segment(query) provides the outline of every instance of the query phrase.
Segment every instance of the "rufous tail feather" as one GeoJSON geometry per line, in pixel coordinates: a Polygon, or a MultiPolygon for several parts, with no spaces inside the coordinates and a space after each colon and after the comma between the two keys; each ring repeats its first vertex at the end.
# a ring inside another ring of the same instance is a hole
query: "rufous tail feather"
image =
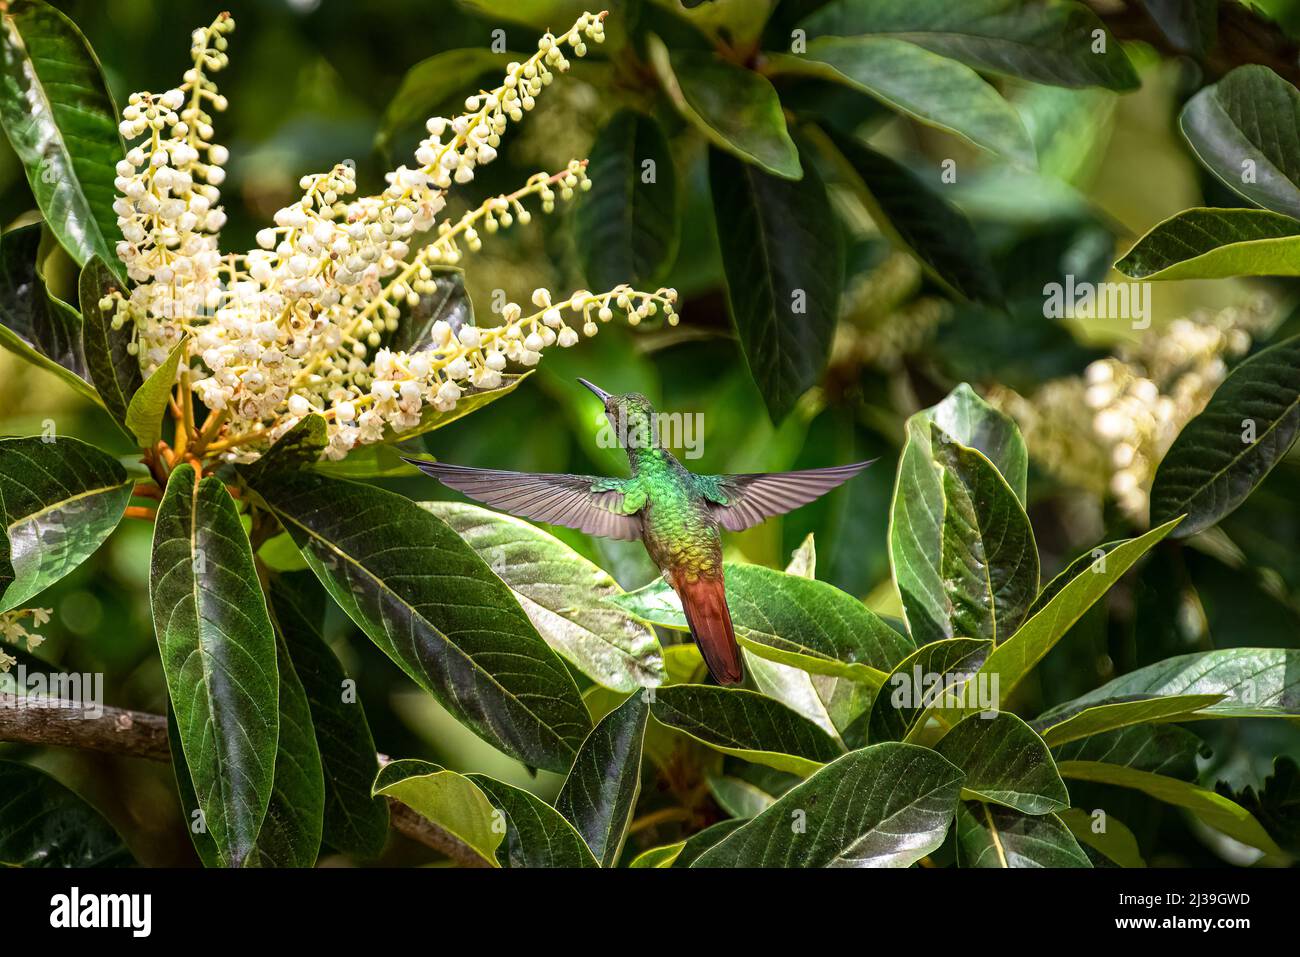
{"type": "Polygon", "coordinates": [[[721,577],[675,582],[674,586],[680,598],[690,631],[713,678],[723,685],[738,684],[743,678],[743,665],[739,646],[736,641],[726,599],[724,582],[721,577]]]}

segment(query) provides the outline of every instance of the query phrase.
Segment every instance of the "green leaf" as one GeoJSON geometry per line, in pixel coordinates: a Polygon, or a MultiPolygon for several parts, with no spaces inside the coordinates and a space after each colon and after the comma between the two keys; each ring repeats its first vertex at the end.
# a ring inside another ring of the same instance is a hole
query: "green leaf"
{"type": "Polygon", "coordinates": [[[694,867],[907,867],[941,846],[952,819],[961,788],[962,772],[933,751],[891,741],[844,755],[795,787],[766,810],[701,855],[694,867]],[[791,825],[802,823],[806,831],[791,825]]]}
{"type": "Polygon", "coordinates": [[[3,13],[3,34],[0,38],[0,123],[24,168],[33,195],[53,233],[79,266],[95,255],[119,269],[115,246],[121,238],[114,209],[116,165],[126,153],[117,127],[119,119],[94,52],[75,25],[65,15],[41,0],[12,0],[3,13]]]}
{"type": "Polygon", "coordinates": [[[435,696],[457,719],[493,745],[533,767],[566,771],[590,724],[577,689],[563,663],[536,632],[509,589],[448,525],[406,498],[372,487],[304,473],[277,473],[271,481],[254,481],[254,488],[272,508],[330,594],[368,636],[420,686],[435,696]]]}
{"type": "Polygon", "coordinates": [[[97,811],[74,792],[43,771],[14,761],[0,760],[0,867],[55,868],[92,868],[130,866],[134,861],[116,831],[97,811]]]}
{"type": "MultiPolygon", "coordinates": [[[[728,605],[737,637],[743,647],[764,658],[818,674],[841,676],[878,685],[886,672],[912,651],[911,643],[853,597],[829,584],[752,565],[724,564],[728,605]]],[[[667,583],[659,579],[642,589],[608,599],[640,619],[665,627],[688,630],[678,598],[667,583]]]]}
{"type": "Polygon", "coordinates": [[[1157,800],[1186,809],[1207,825],[1241,842],[1264,851],[1266,855],[1284,855],[1271,837],[1247,810],[1225,796],[1177,779],[1132,768],[1092,761],[1062,761],[1058,766],[1061,774],[1067,778],[1120,786],[1138,790],[1157,800]]]}
{"type": "Polygon", "coordinates": [[[978,451],[947,439],[947,433],[932,423],[931,443],[935,463],[941,468],[944,499],[940,570],[954,633],[1005,641],[1024,619],[1039,585],[1039,559],[1032,529],[1024,507],[993,464],[978,451]]]}
{"type": "Polygon", "coordinates": [[[811,164],[797,183],[779,179],[712,149],[709,158],[709,176],[730,312],[752,376],[774,421],[784,419],[802,394],[818,383],[828,360],[838,314],[843,265],[842,241],[824,184],[811,164]]]}
{"type": "Polygon", "coordinates": [[[397,328],[385,342],[390,349],[409,353],[421,351],[430,347],[432,329],[439,320],[446,322],[453,333],[458,333],[463,326],[475,324],[473,305],[465,286],[463,271],[457,267],[431,267],[432,291],[417,294],[417,305],[404,309],[397,328]]]}
{"type": "Polygon", "coordinates": [[[198,482],[193,468],[186,463],[173,470],[155,521],[150,587],[153,616],[165,675],[184,754],[207,829],[216,842],[223,865],[243,866],[253,851],[270,802],[280,727],[276,640],[257,577],[250,546],[234,502],[220,479],[212,475],[198,482]]]}
{"type": "Polygon", "coordinates": [[[980,670],[986,675],[999,675],[999,692],[1004,701],[1019,683],[1100,597],[1143,555],[1178,524],[1176,519],[1122,543],[1108,553],[1097,558],[1090,572],[1079,574],[1042,608],[1027,619],[1013,635],[995,648],[980,670]]]}
{"type": "Polygon", "coordinates": [[[685,840],[672,844],[650,849],[641,853],[629,863],[629,868],[671,868],[686,844],[685,840]]]}
{"type": "Polygon", "coordinates": [[[1198,774],[1197,758],[1210,755],[1209,749],[1199,737],[1182,727],[1172,724],[1147,724],[1129,726],[1075,740],[1053,748],[1054,757],[1058,765],[1066,761],[1092,761],[1121,766],[1189,781],[1194,780],[1198,774]]]}
{"type": "Polygon", "coordinates": [[[803,24],[809,36],[873,34],[909,41],[945,57],[956,59],[978,70],[1008,75],[1051,85],[1071,87],[1099,86],[1122,91],[1137,89],[1140,80],[1118,41],[1106,32],[1101,20],[1083,4],[1070,2],[1045,5],[1022,5],[1021,0],[962,0],[961,4],[940,0],[839,0],[809,17],[803,24]],[[1097,31],[1102,31],[1105,45],[1101,52],[1096,49],[1097,31]]]}
{"type": "Polygon", "coordinates": [[[275,758],[273,790],[250,863],[265,867],[314,867],[321,846],[325,797],[322,757],[317,745],[310,706],[302,683],[295,671],[282,634],[277,641],[277,668],[279,679],[279,734],[275,758]]]}
{"type": "Polygon", "coordinates": [[[1088,845],[1119,866],[1130,868],[1146,868],[1146,863],[1142,856],[1136,839],[1131,830],[1119,820],[1103,812],[1101,817],[1097,817],[1080,808],[1068,808],[1057,815],[1081,845],[1088,845]]]}
{"type": "Polygon", "coordinates": [[[39,437],[0,439],[0,494],[13,578],[0,599],[0,611],[19,607],[76,568],[91,555],[116,528],[131,497],[132,484],[124,468],[111,456],[78,440],[61,436],[49,442],[39,437]]]}
{"type": "Polygon", "coordinates": [[[532,374],[533,369],[521,374],[503,373],[503,385],[492,389],[467,389],[450,411],[441,411],[428,404],[423,407],[420,424],[399,432],[394,430],[391,425],[385,427],[383,442],[403,442],[443,427],[509,394],[525,379],[532,374]]]}
{"type": "Polygon", "coordinates": [[[753,762],[803,776],[814,772],[844,752],[838,742],[817,725],[776,701],[756,692],[740,689],[688,684],[658,688],[652,694],[650,712],[658,722],[682,732],[716,750],[753,762]]]}
{"type": "Polygon", "coordinates": [[[684,842],[672,861],[668,866],[675,869],[689,868],[707,851],[747,822],[743,820],[731,819],[715,823],[692,835],[684,842]]]}
{"type": "Polygon", "coordinates": [[[1055,814],[1027,815],[1012,809],[964,801],[957,811],[957,853],[959,866],[970,868],[1023,868],[1028,867],[1051,868],[1089,868],[1091,863],[1068,828],[1055,814]]]}
{"type": "Polygon", "coordinates": [[[874,221],[892,240],[913,255],[933,278],[960,297],[978,302],[1001,304],[1003,298],[994,267],[982,249],[971,223],[962,212],[905,166],[849,137],[830,131],[827,135],[850,169],[874,221]]]}
{"type": "Polygon", "coordinates": [[[555,802],[556,809],[576,828],[602,867],[614,867],[619,860],[641,786],[641,762],[648,712],[644,698],[649,692],[636,692],[599,722],[585,740],[555,802]]]}
{"type": "Polygon", "coordinates": [[[676,254],[681,226],[681,206],[676,171],[669,145],[655,120],[637,111],[623,110],[613,116],[600,131],[590,153],[588,171],[594,186],[576,207],[574,215],[575,242],[582,255],[585,278],[593,289],[609,289],[623,282],[639,288],[655,285],[676,254]]]}
{"type": "Polygon", "coordinates": [[[497,866],[496,850],[503,840],[503,832],[496,824],[494,808],[482,790],[467,777],[423,760],[403,759],[384,764],[375,780],[372,793],[395,798],[456,837],[493,866],[497,866]]]}
{"type": "Polygon", "coordinates": [[[579,833],[557,810],[529,792],[495,780],[482,774],[471,774],[467,777],[482,790],[494,806],[504,816],[507,829],[504,840],[496,852],[498,863],[508,867],[565,868],[596,868],[599,864],[579,833]]]}
{"type": "Polygon", "coordinates": [[[1238,67],[1214,84],[1203,88],[1187,102],[1180,115],[1181,130],[1202,163],[1230,189],[1262,207],[1300,219],[1300,91],[1265,65],[1251,64],[1238,67]]]}
{"type": "Polygon", "coordinates": [[[82,317],[82,334],[88,375],[108,411],[120,425],[126,426],[128,407],[132,397],[144,382],[138,357],[127,350],[133,338],[133,326],[128,324],[117,330],[112,329],[112,313],[100,310],[99,303],[112,290],[122,288],[122,284],[103,260],[96,256],[91,258],[82,269],[79,280],[79,299],[82,317]]]}
{"type": "Polygon", "coordinates": [[[843,83],[922,123],[953,133],[973,144],[1027,167],[1035,166],[1035,147],[1016,109],[971,68],[906,41],[884,36],[824,37],[809,42],[805,53],[772,55],[771,68],[779,74],[808,75],[843,83]]]}
{"type": "Polygon", "coordinates": [[[776,802],[777,798],[750,781],[728,775],[708,775],[707,780],[710,792],[716,802],[732,817],[746,819],[753,818],[776,802]]]}
{"type": "Polygon", "coordinates": [[[1071,702],[1053,709],[1033,722],[1049,745],[1055,746],[1092,735],[1132,725],[1187,717],[1222,700],[1224,696],[1216,694],[1182,695],[1148,696],[1084,706],[1071,702]]]}
{"type": "Polygon", "coordinates": [[[1163,521],[1177,514],[1188,516],[1178,530],[1177,537],[1184,537],[1213,525],[1237,508],[1290,450],[1300,433],[1300,336],[1293,336],[1253,355],[1231,371],[1200,414],[1183,428],[1158,467],[1151,491],[1152,521],[1163,521]]]}
{"type": "Polygon", "coordinates": [[[1147,666],[1115,679],[1061,707],[1073,710],[1131,696],[1214,695],[1222,699],[1185,715],[1186,718],[1277,717],[1300,715],[1300,650],[1280,648],[1229,648],[1178,656],[1147,666]]]}
{"type": "Polygon", "coordinates": [[[389,815],[386,801],[372,797],[371,787],[379,768],[374,741],[353,681],[346,674],[322,635],[323,618],[329,601],[319,583],[309,574],[276,575],[268,592],[275,623],[284,638],[296,674],[306,696],[322,766],[324,782],[323,840],[332,848],[366,859],[377,857],[383,849],[388,834],[389,815]]]}
{"type": "Polygon", "coordinates": [[[667,95],[684,118],[718,148],[777,177],[797,181],[806,170],[801,165],[798,150],[789,134],[778,95],[768,79],[753,71],[709,53],[685,49],[670,50],[652,34],[647,41],[650,60],[667,95]]]}
{"type": "Polygon", "coordinates": [[[522,520],[474,506],[447,502],[433,502],[422,506],[450,525],[473,549],[510,588],[537,630],[550,646],[586,675],[606,687],[623,692],[664,683],[663,652],[651,629],[604,599],[624,593],[611,576],[553,536],[522,520]]]}
{"type": "MultiPolygon", "coordinates": [[[[390,101],[381,120],[376,138],[376,147],[383,152],[389,148],[395,135],[416,124],[421,124],[429,116],[442,115],[452,101],[463,100],[464,95],[478,91],[474,81],[488,73],[503,75],[508,62],[525,58],[509,53],[495,53],[485,46],[443,51],[417,63],[404,74],[396,93],[390,101]]],[[[457,102],[455,106],[463,108],[463,103],[457,102]]]]}
{"type": "MultiPolygon", "coordinates": [[[[765,659],[746,649],[742,649],[745,672],[764,695],[779,702],[812,722],[832,737],[838,738],[838,731],[825,702],[833,696],[834,688],[821,689],[811,673],[798,668],[765,659]]],[[[823,681],[834,685],[840,680],[829,676],[815,676],[823,681]]]]}
{"type": "Polygon", "coordinates": [[[912,415],[906,423],[906,442],[900,458],[891,511],[889,535],[891,563],[910,632],[920,645],[961,634],[945,584],[943,569],[945,515],[947,508],[943,473],[934,442],[934,426],[963,447],[978,451],[994,465],[1021,504],[1025,501],[1028,458],[1024,442],[1013,420],[986,404],[967,384],[961,384],[939,404],[912,415]]]}
{"type": "Polygon", "coordinates": [[[51,372],[84,397],[96,402],[102,401],[87,379],[87,364],[83,348],[80,317],[74,309],[49,294],[44,279],[36,266],[41,237],[41,225],[34,224],[4,232],[0,237],[0,345],[32,364],[51,372]]]}
{"type": "Polygon", "coordinates": [[[148,377],[130,399],[126,413],[126,425],[142,448],[152,448],[161,438],[162,420],[167,411],[172,389],[176,384],[177,371],[187,347],[187,339],[183,337],[172,349],[166,358],[148,377]]]}
{"type": "Polygon", "coordinates": [[[1300,222],[1288,216],[1262,210],[1193,208],[1185,210],[1154,226],[1115,264],[1115,268],[1126,275],[1141,280],[1209,279],[1242,276],[1300,276],[1300,222]]]}
{"type": "Polygon", "coordinates": [[[974,714],[962,720],[938,742],[935,750],[964,772],[963,794],[965,798],[996,803],[1030,815],[1040,815],[1062,810],[1069,806],[1069,796],[1057,770],[1047,745],[1022,719],[1008,712],[997,712],[990,717],[974,714]]]}
{"type": "Polygon", "coordinates": [[[174,778],[176,782],[182,814],[188,829],[192,845],[205,868],[218,868],[224,866],[215,840],[208,830],[196,795],[192,778],[181,744],[181,738],[174,711],[169,702],[167,710],[168,730],[168,741],[174,778]]]}
{"type": "Polygon", "coordinates": [[[928,709],[940,702],[944,683],[955,689],[968,677],[976,674],[993,647],[990,640],[957,638],[937,640],[919,648],[896,666],[882,683],[870,709],[845,730],[845,742],[853,747],[864,742],[902,741],[924,725],[928,709]]]}

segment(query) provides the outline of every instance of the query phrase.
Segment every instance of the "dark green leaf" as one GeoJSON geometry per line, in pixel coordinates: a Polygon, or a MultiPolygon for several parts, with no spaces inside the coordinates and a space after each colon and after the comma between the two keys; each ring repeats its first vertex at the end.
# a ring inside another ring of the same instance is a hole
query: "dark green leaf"
{"type": "Polygon", "coordinates": [[[783,705],[761,694],[748,690],[689,684],[658,688],[652,693],[651,712],[657,721],[681,731],[721,752],[791,773],[807,775],[841,755],[844,751],[836,740],[812,722],[783,705]]]}
{"type": "Polygon", "coordinates": [[[1163,521],[1175,515],[1188,515],[1176,534],[1181,538],[1211,526],[1237,508],[1293,446],[1300,433],[1300,336],[1294,336],[1258,353],[1236,367],[1217,389],[1204,410],[1183,429],[1160,464],[1151,491],[1152,521],[1163,521]]]}
{"type": "Polygon", "coordinates": [[[1210,279],[1238,276],[1300,276],[1300,222],[1288,216],[1262,210],[1193,208],[1185,210],[1153,227],[1114,266],[1120,271],[1136,280],[1210,279]]]}
{"type": "Polygon", "coordinates": [[[1000,804],[1025,814],[1038,815],[1059,811],[1069,805],[1069,796],[1057,770],[1048,747],[1036,733],[1018,717],[1004,711],[989,716],[974,714],[962,720],[937,743],[936,750],[964,772],[963,795],[968,798],[1000,804]]]}
{"type": "Polygon", "coordinates": [[[380,123],[375,145],[382,151],[389,148],[395,135],[415,124],[422,124],[427,117],[444,114],[453,102],[459,108],[465,95],[477,91],[474,81],[486,74],[503,75],[508,62],[524,58],[510,53],[495,53],[485,46],[443,51],[417,63],[406,72],[380,123]]]}
{"type": "Polygon", "coordinates": [[[704,853],[693,865],[699,867],[907,867],[941,846],[957,805],[962,779],[961,771],[935,752],[912,745],[890,742],[848,753],[787,792],[780,800],[704,853]]]}
{"type": "Polygon", "coordinates": [[[38,868],[93,868],[127,866],[133,863],[131,855],[114,829],[99,813],[79,796],[43,771],[12,761],[0,760],[0,866],[38,868]]]}
{"type": "Polygon", "coordinates": [[[992,648],[991,640],[956,638],[943,639],[927,644],[900,662],[887,677],[877,693],[871,708],[845,730],[845,741],[852,747],[868,742],[902,741],[924,723],[923,719],[929,707],[940,703],[945,684],[955,690],[970,676],[978,671],[992,648]]]}
{"type": "Polygon", "coordinates": [[[613,867],[619,860],[641,786],[641,762],[648,712],[645,697],[650,692],[636,692],[601,720],[586,738],[555,802],[555,807],[577,830],[602,866],[613,867]]]}
{"type": "Polygon", "coordinates": [[[475,324],[473,305],[465,286],[463,270],[451,267],[431,268],[434,288],[431,292],[419,293],[417,304],[404,310],[398,327],[386,344],[393,350],[413,353],[431,348],[431,332],[434,324],[440,320],[447,323],[453,333],[458,333],[463,326],[475,324]]]}
{"type": "Polygon", "coordinates": [[[1058,765],[1067,761],[1102,762],[1189,781],[1197,777],[1197,757],[1207,755],[1210,751],[1196,734],[1174,724],[1150,724],[1131,726],[1097,734],[1054,747],[1053,753],[1058,765]]]}
{"type": "Polygon", "coordinates": [[[1163,33],[1176,48],[1200,59],[1213,47],[1217,39],[1219,6],[1218,0],[1141,0],[1142,5],[1163,33]]]}
{"type": "Polygon", "coordinates": [[[117,331],[112,328],[113,311],[105,312],[98,306],[111,290],[121,289],[122,285],[104,261],[97,256],[91,258],[82,269],[79,281],[79,299],[82,317],[82,333],[88,375],[108,410],[119,424],[125,426],[128,407],[132,397],[144,381],[138,357],[127,350],[133,338],[133,325],[127,324],[117,331]]]}
{"type": "Polygon", "coordinates": [[[950,132],[976,145],[1025,166],[1035,166],[1034,145],[1016,109],[971,68],[907,41],[881,36],[825,37],[808,42],[806,53],[773,55],[771,61],[776,72],[818,76],[846,84],[923,123],[950,132]]]}
{"type": "Polygon", "coordinates": [[[622,110],[602,128],[591,151],[587,170],[594,186],[575,208],[575,241],[582,254],[586,279],[594,289],[604,290],[625,282],[639,288],[656,284],[676,253],[681,225],[681,208],[676,171],[669,145],[655,120],[633,110],[622,110]]]}
{"type": "Polygon", "coordinates": [[[118,130],[118,116],[95,54],[76,26],[62,13],[41,0],[12,0],[3,12],[3,34],[0,38],[0,122],[25,170],[34,197],[55,236],[80,266],[96,255],[119,270],[115,247],[121,237],[112,205],[115,199],[115,165],[126,154],[118,130]]]}
{"type": "Polygon", "coordinates": [[[423,760],[405,759],[391,762],[382,767],[374,783],[374,794],[395,798],[457,838],[491,864],[497,866],[496,850],[502,841],[504,832],[498,825],[493,806],[480,788],[467,777],[423,760]]]}
{"type": "Polygon", "coordinates": [[[482,790],[494,807],[504,815],[507,829],[504,840],[495,852],[501,866],[546,868],[599,867],[598,863],[583,839],[576,830],[557,810],[529,792],[495,780],[482,774],[471,774],[467,777],[482,790]]]}
{"type": "Polygon", "coordinates": [[[124,468],[111,456],[74,438],[59,437],[47,442],[42,437],[0,439],[0,492],[13,579],[0,598],[0,611],[18,607],[73,570],[90,556],[119,524],[131,495],[132,485],[124,468]]]}
{"type": "Polygon", "coordinates": [[[1224,696],[1216,694],[1191,695],[1138,696],[1132,699],[1096,703],[1090,706],[1071,702],[1053,709],[1032,723],[1050,745],[1055,746],[1070,741],[1127,726],[1188,716],[1219,702],[1224,696]]]}
{"type": "Polygon", "coordinates": [[[810,36],[876,34],[909,41],[943,56],[956,59],[982,71],[1001,73],[1047,84],[1072,87],[1101,86],[1117,90],[1132,90],[1140,84],[1136,73],[1117,40],[1108,34],[1095,14],[1080,2],[1024,5],[1018,0],[962,0],[961,4],[942,0],[839,0],[803,22],[810,36]],[[1101,31],[1105,47],[1096,49],[1097,31],[1101,31]]]}
{"type": "Polygon", "coordinates": [[[671,868],[682,869],[691,867],[700,856],[747,822],[739,819],[721,821],[707,827],[690,836],[682,845],[669,865],[671,868]]]}
{"type": "Polygon", "coordinates": [[[1070,831],[1055,814],[1028,815],[1012,809],[975,802],[963,802],[957,813],[957,850],[959,865],[963,867],[1019,868],[1024,867],[1056,868],[1068,867],[1083,868],[1091,867],[1089,860],[1070,831]]]}
{"type": "Polygon", "coordinates": [[[279,719],[276,639],[257,577],[250,545],[235,505],[221,480],[213,475],[197,482],[194,469],[186,463],[173,470],[156,518],[150,579],[152,610],[166,679],[185,758],[204,819],[224,865],[243,866],[253,852],[273,791],[279,719]]]}
{"type": "Polygon", "coordinates": [[[804,171],[797,148],[789,135],[777,92],[766,78],[755,72],[710,53],[684,49],[669,50],[658,38],[650,36],[649,47],[651,61],[667,94],[684,118],[718,148],[740,159],[746,165],[755,165],[774,176],[797,181],[804,171]]]}
{"type": "Polygon", "coordinates": [[[432,694],[462,722],[489,742],[531,766],[566,771],[590,724],[575,684],[564,665],[533,628],[509,589],[449,526],[410,500],[380,489],[303,472],[277,474],[273,481],[254,482],[255,489],[275,512],[332,596],[369,637],[419,685],[432,694]]]}
{"type": "Polygon", "coordinates": [[[1280,757],[1275,760],[1272,773],[1264,782],[1258,793],[1252,786],[1235,795],[1236,802],[1250,811],[1276,841],[1292,856],[1300,855],[1300,769],[1292,757],[1280,757]]]}
{"type": "Polygon", "coordinates": [[[283,635],[298,678],[307,697],[323,768],[325,791],[323,838],[330,847],[365,858],[377,857],[385,845],[389,824],[387,802],[371,796],[371,787],[379,768],[373,738],[353,681],[345,673],[339,661],[324,640],[321,629],[328,600],[318,582],[308,574],[278,575],[271,584],[270,597],[275,622],[283,635]]]}
{"type": "Polygon", "coordinates": [[[731,314],[751,373],[773,419],[778,422],[790,412],[801,395],[819,381],[827,361],[838,315],[842,269],[841,240],[823,181],[810,164],[798,183],[779,179],[712,149],[709,160],[710,184],[731,314]]]}
{"type": "MultiPolygon", "coordinates": [[[[724,564],[729,608],[739,643],[746,649],[765,658],[815,673],[847,677],[878,684],[886,672],[912,651],[911,643],[864,606],[860,601],[828,584],[754,565],[724,564]]],[[[640,590],[608,599],[639,618],[664,627],[686,630],[686,621],[675,593],[664,581],[658,580],[640,590]]]]}
{"type": "Polygon", "coordinates": [[[321,414],[311,413],[302,418],[273,444],[254,462],[240,467],[240,471],[251,485],[256,485],[278,472],[291,472],[309,467],[318,461],[328,442],[326,421],[321,414]]]}
{"type": "Polygon", "coordinates": [[[1300,92],[1266,65],[1248,64],[1232,70],[1216,83],[1202,89],[1188,101],[1179,118],[1182,131],[1202,163],[1228,187],[1259,206],[1294,217],[1300,216],[1300,92]]]}

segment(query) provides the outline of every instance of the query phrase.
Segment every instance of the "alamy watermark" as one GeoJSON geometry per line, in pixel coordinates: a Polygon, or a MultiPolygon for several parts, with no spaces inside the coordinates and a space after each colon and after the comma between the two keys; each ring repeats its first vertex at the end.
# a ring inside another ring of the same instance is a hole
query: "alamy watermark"
{"type": "Polygon", "coordinates": [[[899,671],[888,679],[890,704],[897,709],[921,709],[933,707],[979,711],[982,717],[991,718],[997,712],[1000,699],[1000,677],[998,673],[968,672],[925,672],[918,663],[909,671],[899,671]]]}
{"type": "Polygon", "coordinates": [[[1152,317],[1152,282],[1101,282],[1077,281],[1072,274],[1066,274],[1064,283],[1056,282],[1047,283],[1043,288],[1044,301],[1043,314],[1046,319],[1118,319],[1128,321],[1134,330],[1145,330],[1150,326],[1152,317]]]}
{"type": "Polygon", "coordinates": [[[100,718],[104,715],[103,673],[35,672],[29,673],[25,665],[19,664],[10,671],[0,673],[0,709],[48,708],[61,708],[81,713],[85,718],[100,718]]]}
{"type": "Polygon", "coordinates": [[[611,416],[604,416],[597,437],[598,446],[602,448],[629,449],[660,447],[681,450],[683,459],[699,459],[703,454],[703,413],[654,412],[628,417],[621,407],[611,416]]]}

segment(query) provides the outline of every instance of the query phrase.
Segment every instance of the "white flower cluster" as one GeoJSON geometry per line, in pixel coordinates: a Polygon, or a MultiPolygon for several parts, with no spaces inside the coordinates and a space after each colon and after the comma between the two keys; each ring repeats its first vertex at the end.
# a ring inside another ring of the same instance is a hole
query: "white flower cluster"
{"type": "MultiPolygon", "coordinates": [[[[28,651],[33,651],[45,641],[40,635],[29,632],[22,622],[23,618],[31,618],[31,627],[41,627],[49,622],[53,610],[42,608],[8,610],[8,612],[0,613],[0,642],[5,642],[17,647],[24,641],[28,651]]],[[[7,672],[17,662],[17,658],[7,653],[0,646],[0,672],[7,672]]]]}
{"type": "Polygon", "coordinates": [[[412,167],[398,166],[379,195],[358,197],[354,170],[347,164],[302,179],[303,198],[274,214],[274,224],[257,233],[258,248],[243,254],[221,254],[216,240],[225,218],[218,204],[226,151],[212,142],[211,110],[226,106],[209,77],[226,64],[226,37],[235,25],[227,15],[194,34],[193,64],[180,87],[159,96],[136,94],[124,114],[123,134],[146,138],[120,165],[118,210],[124,238],[118,252],[136,284],[128,296],[110,295],[100,302],[118,328],[132,321],[142,368],[148,375],[182,342],[186,344],[177,375],[184,396],[191,389],[211,414],[191,450],[249,462],[306,414],[318,412],[329,422],[328,457],[342,458],[352,447],[418,426],[427,410],[449,412],[466,392],[500,388],[508,362],[530,367],[550,345],[570,346],[620,309],[633,323],[661,311],[675,325],[675,290],[640,292],[624,286],[599,294],[581,291],[554,303],[546,289],[535,292],[532,311],[507,303],[501,326],[453,328],[440,319],[412,352],[397,352],[385,346],[408,312],[419,309],[438,289],[437,274],[481,247],[481,236],[532,218],[524,200],[536,200],[544,213],[589,187],[585,161],[574,161],[557,174],[538,173],[514,193],[493,197],[455,221],[439,220],[449,188],[472,181],[477,169],[495,159],[504,129],[534,107],[536,95],[570,65],[564,48],[579,56],[604,37],[602,17],[585,13],[565,34],[543,36],[533,57],[509,64],[500,87],[468,97],[462,116],[430,118],[412,167]],[[430,232],[433,240],[418,246],[421,234],[430,232]]]}

